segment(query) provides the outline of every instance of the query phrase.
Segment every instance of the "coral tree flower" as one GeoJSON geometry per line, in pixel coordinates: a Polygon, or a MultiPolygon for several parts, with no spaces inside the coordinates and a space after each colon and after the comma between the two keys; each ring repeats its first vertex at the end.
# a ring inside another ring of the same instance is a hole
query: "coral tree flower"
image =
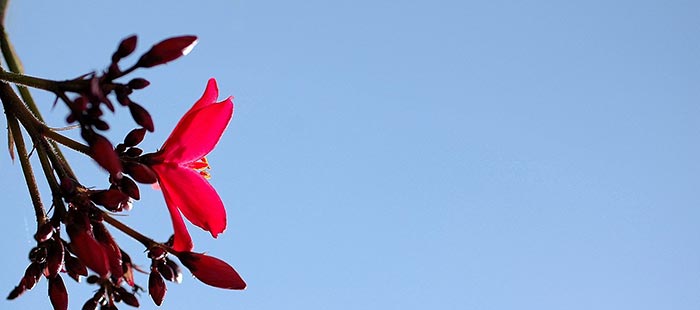
{"type": "Polygon", "coordinates": [[[174,226],[174,241],[173,248],[177,251],[190,251],[194,247],[181,214],[193,224],[211,233],[214,238],[226,229],[226,214],[223,203],[215,190],[207,180],[209,167],[205,157],[216,146],[233,115],[234,106],[231,97],[217,103],[218,89],[215,79],[210,79],[203,95],[181,119],[159,151],[146,156],[145,163],[156,173],[159,185],[163,193],[174,226]]]}

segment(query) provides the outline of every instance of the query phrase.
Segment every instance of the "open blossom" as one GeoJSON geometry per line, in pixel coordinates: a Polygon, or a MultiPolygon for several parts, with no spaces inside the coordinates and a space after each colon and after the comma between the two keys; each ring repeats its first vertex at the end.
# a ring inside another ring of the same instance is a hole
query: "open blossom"
{"type": "Polygon", "coordinates": [[[181,214],[195,225],[211,233],[214,238],[226,229],[226,214],[223,203],[215,190],[207,180],[209,166],[205,157],[217,144],[232,117],[234,107],[231,97],[217,103],[218,89],[215,79],[210,79],[203,95],[181,119],[158,152],[147,155],[144,162],[155,172],[173,222],[174,232],[174,241],[173,248],[178,251],[190,251],[193,247],[192,241],[182,218],[181,214]]]}

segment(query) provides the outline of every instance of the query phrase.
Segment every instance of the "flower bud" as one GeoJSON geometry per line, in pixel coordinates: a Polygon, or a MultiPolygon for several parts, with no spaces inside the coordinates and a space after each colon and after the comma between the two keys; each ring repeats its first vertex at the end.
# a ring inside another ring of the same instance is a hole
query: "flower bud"
{"type": "Polygon", "coordinates": [[[68,310],[68,295],[63,280],[59,275],[49,278],[49,295],[50,299],[53,309],[64,310],[68,310]]]}
{"type": "Polygon", "coordinates": [[[121,191],[116,189],[111,189],[109,190],[101,190],[93,192],[90,196],[90,199],[96,204],[103,206],[109,210],[115,212],[121,211],[121,205],[128,202],[129,196],[121,191]]]}
{"type": "Polygon", "coordinates": [[[160,274],[156,268],[151,268],[151,272],[149,276],[149,294],[152,298],[155,304],[159,306],[161,305],[164,299],[167,289],[166,285],[160,274]]]}
{"type": "Polygon", "coordinates": [[[131,176],[136,181],[140,183],[148,184],[152,184],[157,182],[156,174],[152,170],[152,169],[145,165],[140,163],[125,161],[124,164],[125,172],[131,176]]]}
{"type": "Polygon", "coordinates": [[[87,276],[88,272],[86,267],[80,260],[75,257],[71,255],[64,255],[65,264],[65,268],[69,276],[75,280],[76,282],[80,282],[80,276],[87,276]]]}
{"type": "Polygon", "coordinates": [[[20,286],[28,290],[32,289],[38,282],[42,274],[43,266],[37,263],[33,263],[28,266],[22,279],[21,280],[21,284],[20,286]]]}
{"type": "Polygon", "coordinates": [[[142,142],[146,133],[146,129],[144,128],[138,128],[130,131],[127,135],[124,140],[124,145],[128,147],[132,147],[137,145],[141,142],[142,142]]]}
{"type": "Polygon", "coordinates": [[[125,153],[126,156],[130,157],[135,158],[139,156],[143,153],[143,150],[139,148],[135,147],[130,147],[125,153]]]}
{"type": "Polygon", "coordinates": [[[232,267],[225,262],[217,258],[200,253],[188,252],[181,252],[176,255],[185,267],[189,269],[197,279],[211,286],[227,289],[241,290],[246,288],[246,284],[233,267],[232,267]]]}
{"type": "Polygon", "coordinates": [[[167,39],[156,44],[147,52],[143,54],[135,66],[147,68],[167,63],[176,59],[189,53],[197,42],[197,36],[181,36],[167,39]]]}
{"type": "Polygon", "coordinates": [[[119,45],[118,48],[112,56],[112,63],[116,63],[123,58],[129,55],[135,50],[137,41],[137,35],[132,35],[122,40],[119,45]]]}
{"type": "Polygon", "coordinates": [[[54,230],[52,223],[48,222],[45,223],[38,227],[36,234],[34,236],[35,240],[39,242],[43,242],[49,239],[53,236],[54,230]]]}
{"type": "Polygon", "coordinates": [[[100,298],[93,297],[93,298],[88,299],[81,309],[84,310],[96,310],[98,309],[99,303],[100,298]]]}
{"type": "Polygon", "coordinates": [[[73,253],[79,258],[81,262],[104,278],[109,274],[109,264],[107,256],[104,249],[101,244],[90,235],[86,230],[77,228],[75,225],[67,225],[66,230],[71,240],[70,248],[73,253]]]}
{"type": "Polygon", "coordinates": [[[153,121],[148,111],[138,104],[132,101],[129,105],[130,111],[135,122],[139,125],[147,129],[148,131],[153,132],[154,130],[154,126],[153,121]]]}
{"type": "Polygon", "coordinates": [[[18,297],[26,291],[27,289],[21,285],[20,286],[16,286],[10,293],[7,298],[8,300],[12,300],[18,297]]]}
{"type": "Polygon", "coordinates": [[[150,83],[148,80],[141,78],[136,78],[129,81],[127,85],[132,89],[142,89],[150,85],[150,83]]]}
{"type": "Polygon", "coordinates": [[[118,175],[122,170],[120,161],[111,143],[104,136],[94,133],[90,134],[85,134],[84,137],[90,147],[90,155],[97,163],[111,174],[114,175],[118,175]]]}
{"type": "Polygon", "coordinates": [[[61,269],[64,259],[64,248],[62,242],[54,240],[50,240],[48,243],[47,271],[50,278],[56,276],[61,269]]]}
{"type": "Polygon", "coordinates": [[[123,192],[135,200],[139,200],[140,198],[140,192],[138,186],[131,178],[124,176],[119,182],[122,192],[123,192]]]}
{"type": "Polygon", "coordinates": [[[137,298],[136,298],[134,294],[128,292],[122,287],[120,287],[116,289],[116,291],[123,302],[128,305],[134,307],[138,308],[139,307],[139,303],[137,298]]]}
{"type": "Polygon", "coordinates": [[[93,233],[95,238],[102,246],[107,257],[111,274],[115,279],[121,278],[123,274],[122,264],[121,251],[116,242],[106,228],[102,223],[93,223],[93,233]]]}

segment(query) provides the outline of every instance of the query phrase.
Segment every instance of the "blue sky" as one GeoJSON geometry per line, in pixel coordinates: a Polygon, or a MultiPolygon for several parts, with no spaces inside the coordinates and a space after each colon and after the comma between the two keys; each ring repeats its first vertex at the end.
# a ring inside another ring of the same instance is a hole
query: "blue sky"
{"type": "MultiPolygon", "coordinates": [[[[163,308],[313,309],[700,309],[700,147],[700,37],[700,4],[691,1],[211,1],[202,4],[128,1],[109,3],[82,0],[67,2],[12,1],[7,27],[29,74],[62,80],[105,67],[120,38],[139,34],[138,54],[167,36],[197,34],[200,43],[190,55],[170,64],[134,74],[150,79],[153,85],[131,97],[153,112],[157,129],[142,145],[155,151],[183,113],[200,96],[209,77],[218,79],[222,99],[233,94],[236,107],[234,119],[211,157],[213,183],[227,205],[229,228],[217,241],[192,227],[196,249],[227,260],[244,276],[250,288],[237,293],[208,287],[186,275],[184,283],[170,286],[163,308]]],[[[0,243],[5,250],[0,260],[5,269],[2,286],[8,293],[22,275],[32,243],[33,214],[18,166],[0,155],[6,221],[0,243]]],[[[143,187],[144,197],[123,221],[158,239],[166,239],[171,228],[161,194],[143,187]]],[[[2,301],[1,308],[48,308],[45,282],[15,301],[2,301]]],[[[106,175],[80,156],[70,153],[85,185],[105,186],[106,175]]],[[[53,126],[61,126],[67,113],[63,106],[51,110],[52,96],[34,92],[53,126]]],[[[134,126],[125,110],[120,110],[109,135],[116,142],[134,126]]],[[[71,308],[79,308],[94,288],[83,284],[70,286],[71,308]]],[[[138,244],[115,231],[120,243],[137,262],[148,263],[138,244]]],[[[147,295],[141,296],[142,309],[154,308],[147,295]]]]}

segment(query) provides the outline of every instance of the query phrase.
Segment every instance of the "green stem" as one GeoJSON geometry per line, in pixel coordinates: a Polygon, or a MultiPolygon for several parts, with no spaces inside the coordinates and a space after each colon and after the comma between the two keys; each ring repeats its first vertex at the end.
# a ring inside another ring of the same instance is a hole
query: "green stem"
{"type": "Polygon", "coordinates": [[[11,87],[5,83],[0,83],[0,99],[2,101],[6,114],[8,125],[13,134],[13,138],[16,146],[19,159],[34,208],[38,226],[44,225],[48,219],[46,212],[42,204],[38,187],[29,158],[26,147],[18,121],[14,114],[14,109],[10,103],[12,100],[13,95],[18,100],[11,87]]]}

